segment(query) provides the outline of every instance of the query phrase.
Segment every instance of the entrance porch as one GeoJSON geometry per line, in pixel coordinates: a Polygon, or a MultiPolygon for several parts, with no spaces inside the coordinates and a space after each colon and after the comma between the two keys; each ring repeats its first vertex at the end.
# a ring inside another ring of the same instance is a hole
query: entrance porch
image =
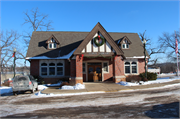
{"type": "Polygon", "coordinates": [[[124,62],[122,57],[120,56],[113,56],[109,58],[104,57],[100,57],[94,58],[84,57],[81,55],[76,55],[76,57],[75,58],[71,60],[70,65],[71,65],[70,76],[71,76],[69,80],[71,85],[78,84],[76,83],[91,82],[103,82],[112,81],[116,83],[122,81],[120,80],[124,80],[126,78],[124,74],[124,62]]]}

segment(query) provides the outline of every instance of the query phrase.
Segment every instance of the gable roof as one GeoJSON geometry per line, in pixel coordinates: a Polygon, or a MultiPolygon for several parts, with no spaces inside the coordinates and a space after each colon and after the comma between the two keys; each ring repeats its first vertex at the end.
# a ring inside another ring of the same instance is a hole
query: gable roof
{"type": "Polygon", "coordinates": [[[89,42],[90,41],[92,40],[94,35],[98,32],[100,32],[103,36],[113,48],[115,51],[117,55],[123,55],[124,57],[124,53],[123,52],[114,41],[110,35],[108,33],[99,22],[96,24],[96,25],[86,37],[83,41],[75,51],[74,54],[81,54],[81,52],[89,42]]]}
{"type": "Polygon", "coordinates": [[[121,44],[125,39],[126,39],[130,45],[132,42],[127,38],[129,37],[125,36],[120,40],[119,40],[121,44]]]}
{"type": "MultiPolygon", "coordinates": [[[[91,32],[64,32],[46,31],[34,31],[31,38],[26,56],[27,57],[36,57],[45,56],[50,58],[54,58],[63,56],[67,55],[73,51],[75,49],[79,47],[82,42],[90,33],[91,32]],[[45,47],[47,47],[46,41],[53,35],[57,40],[60,44],[60,45],[57,49],[49,50],[45,47]]],[[[121,54],[121,51],[123,51],[126,58],[130,57],[139,56],[144,56],[144,52],[143,45],[137,33],[124,33],[110,32],[106,33],[102,32],[102,35],[106,34],[107,35],[106,38],[108,37],[112,37],[108,39],[112,39],[115,41],[114,43],[118,42],[121,38],[122,40],[124,36],[127,36],[128,38],[132,43],[130,49],[121,49],[120,48],[115,46],[115,47],[120,49],[121,50],[116,50],[119,51],[121,54]]]]}
{"type": "Polygon", "coordinates": [[[55,43],[59,44],[59,42],[53,34],[52,34],[50,38],[49,36],[49,39],[45,42],[48,43],[52,38],[57,42],[55,43]]]}

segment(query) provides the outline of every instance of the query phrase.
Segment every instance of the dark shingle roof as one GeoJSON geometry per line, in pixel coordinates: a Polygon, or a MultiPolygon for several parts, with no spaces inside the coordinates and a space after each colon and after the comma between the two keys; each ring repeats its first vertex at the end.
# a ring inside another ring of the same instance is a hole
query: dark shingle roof
{"type": "MultiPolygon", "coordinates": [[[[80,44],[83,40],[89,33],[90,32],[51,32],[35,31],[37,32],[33,32],[31,40],[29,44],[28,50],[26,56],[26,57],[45,56],[53,58],[53,57],[57,57],[59,56],[59,52],[61,49],[60,56],[66,55],[79,46],[80,44]],[[59,42],[61,47],[54,50],[47,50],[46,46],[47,46],[46,42],[48,39],[48,38],[52,36],[53,34],[59,42]]],[[[120,39],[121,39],[125,36],[129,37],[127,38],[133,43],[131,44],[130,45],[130,49],[122,49],[125,57],[142,56],[144,56],[143,51],[143,45],[137,33],[120,33],[108,32],[109,34],[114,40],[116,42],[120,39]]]]}

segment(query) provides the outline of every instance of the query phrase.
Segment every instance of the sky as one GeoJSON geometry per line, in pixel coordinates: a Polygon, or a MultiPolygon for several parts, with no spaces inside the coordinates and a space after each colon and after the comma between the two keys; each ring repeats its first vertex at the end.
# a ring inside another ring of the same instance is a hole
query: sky
{"type": "MultiPolygon", "coordinates": [[[[1,18],[1,30],[16,30],[21,34],[27,31],[32,31],[28,24],[23,25],[25,16],[24,12],[28,11],[29,13],[34,8],[39,8],[39,12],[48,15],[48,20],[53,21],[52,26],[54,28],[53,31],[91,31],[95,25],[99,22],[105,28],[107,32],[112,32],[139,33],[143,33],[146,29],[146,36],[151,39],[153,46],[158,47],[158,38],[165,32],[172,33],[180,28],[179,20],[180,12],[179,14],[180,8],[179,10],[180,3],[178,0],[166,1],[168,0],[162,1],[142,1],[144,0],[136,1],[117,1],[119,0],[113,1],[79,1],[60,1],[56,0],[52,1],[45,0],[45,1],[39,0],[41,1],[25,1],[21,0],[17,1],[11,0],[1,0],[0,4],[1,6],[1,14],[0,12],[1,18]]],[[[166,59],[164,55],[158,55],[164,59],[158,62],[164,62],[166,59]]],[[[157,58],[157,55],[153,56],[157,58]]]]}

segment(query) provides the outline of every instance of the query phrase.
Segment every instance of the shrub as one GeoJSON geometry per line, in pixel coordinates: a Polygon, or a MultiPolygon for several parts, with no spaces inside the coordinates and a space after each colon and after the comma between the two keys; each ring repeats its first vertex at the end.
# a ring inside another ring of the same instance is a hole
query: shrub
{"type": "Polygon", "coordinates": [[[40,76],[33,76],[34,78],[38,83],[39,84],[44,84],[45,83],[42,77],[40,76]]]}
{"type": "Polygon", "coordinates": [[[126,81],[129,82],[137,82],[141,81],[141,77],[140,77],[137,75],[130,75],[126,77],[126,81]]]}
{"type": "Polygon", "coordinates": [[[157,74],[155,73],[147,72],[147,79],[145,77],[145,73],[143,73],[139,74],[139,78],[140,76],[143,81],[148,80],[146,79],[151,80],[156,80],[157,78],[157,74]]]}

